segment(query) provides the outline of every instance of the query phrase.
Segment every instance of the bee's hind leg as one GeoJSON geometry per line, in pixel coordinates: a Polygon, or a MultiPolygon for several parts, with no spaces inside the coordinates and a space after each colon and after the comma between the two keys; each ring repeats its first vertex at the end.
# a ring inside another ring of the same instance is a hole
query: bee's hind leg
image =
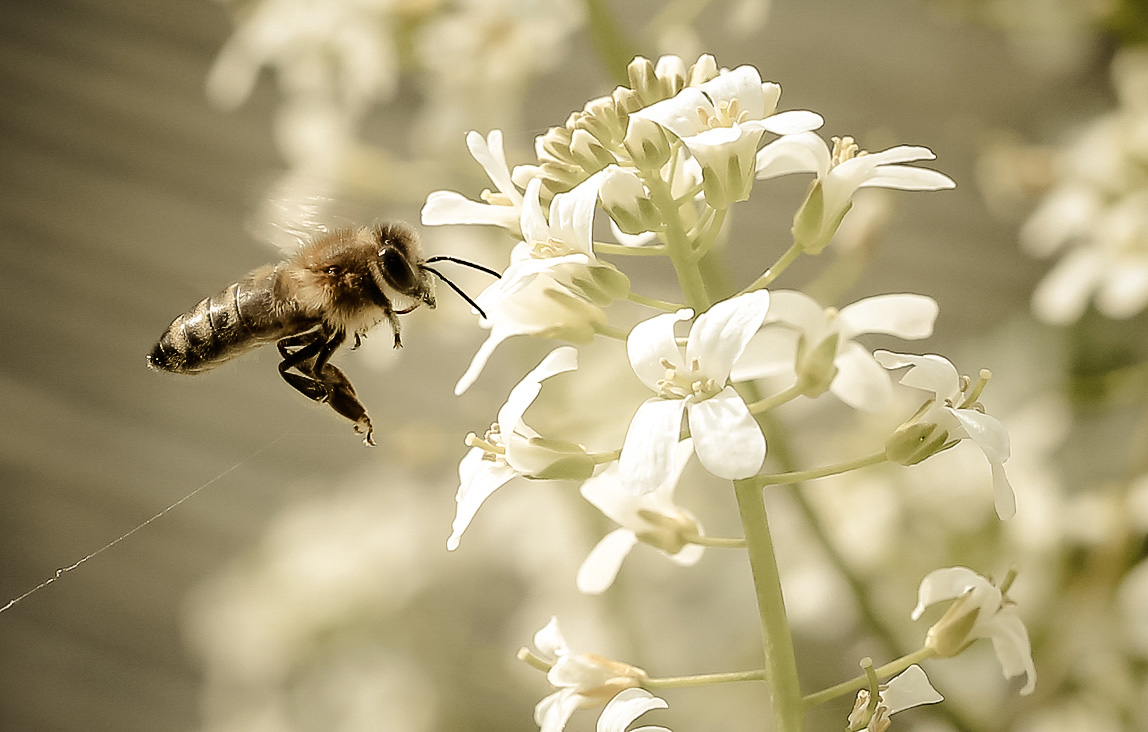
{"type": "Polygon", "coordinates": [[[365,407],[357,396],[351,382],[341,370],[330,363],[324,365],[319,378],[329,392],[327,403],[339,414],[353,422],[355,432],[364,436],[364,444],[371,446],[377,444],[372,440],[373,427],[365,407]]]}
{"type": "Polygon", "coordinates": [[[328,390],[321,381],[310,375],[309,361],[316,358],[322,351],[325,345],[324,332],[318,330],[284,338],[277,342],[277,347],[283,359],[278,366],[279,373],[288,384],[308,398],[320,403],[325,402],[329,395],[328,390]],[[292,373],[290,369],[296,369],[301,373],[292,373]],[[296,347],[295,351],[287,350],[296,347]]]}

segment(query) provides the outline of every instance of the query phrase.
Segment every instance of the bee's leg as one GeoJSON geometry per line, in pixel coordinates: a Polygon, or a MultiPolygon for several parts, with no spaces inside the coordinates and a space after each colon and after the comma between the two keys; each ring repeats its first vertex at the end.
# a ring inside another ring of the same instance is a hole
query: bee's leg
{"type": "Polygon", "coordinates": [[[278,370],[285,381],[299,392],[311,399],[321,403],[327,400],[328,390],[321,381],[310,374],[311,369],[308,362],[318,356],[326,345],[322,338],[324,334],[320,331],[314,331],[282,339],[276,344],[283,358],[278,366],[278,370]],[[302,373],[292,373],[290,369],[296,369],[302,373]],[[288,351],[293,347],[297,347],[296,351],[288,351]]]}
{"type": "Polygon", "coordinates": [[[339,414],[352,421],[356,433],[364,435],[364,443],[371,446],[377,444],[372,440],[373,427],[365,407],[358,398],[351,383],[344,373],[334,365],[327,363],[318,377],[329,391],[328,404],[339,414]]]}

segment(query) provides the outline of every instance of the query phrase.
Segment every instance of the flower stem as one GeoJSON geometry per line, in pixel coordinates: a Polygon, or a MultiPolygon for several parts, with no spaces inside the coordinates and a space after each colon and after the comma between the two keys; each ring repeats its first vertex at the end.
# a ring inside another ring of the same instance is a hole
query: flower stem
{"type": "Polygon", "coordinates": [[[770,284],[791,264],[800,256],[803,251],[802,247],[795,243],[768,269],[755,281],[743,290],[743,292],[749,292],[765,288],[770,284]]]}
{"type": "Polygon", "coordinates": [[[794,385],[774,395],[763,398],[748,405],[749,411],[753,414],[758,414],[769,411],[801,395],[802,388],[800,383],[795,383],[794,385]]]}
{"type": "Polygon", "coordinates": [[[709,309],[710,301],[701,274],[697,266],[697,259],[693,245],[683,224],[678,208],[671,194],[669,184],[661,178],[657,171],[643,176],[650,194],[650,198],[665,222],[664,236],[666,244],[666,251],[672,262],[687,304],[697,315],[709,309]]]}
{"type": "Polygon", "coordinates": [[[804,713],[792,639],[788,625],[780,579],[767,519],[761,486],[752,479],[734,481],[735,494],[744,529],[761,622],[766,665],[765,676],[770,691],[775,732],[802,732],[804,713]]]}
{"type": "Polygon", "coordinates": [[[596,241],[593,244],[593,249],[599,253],[612,255],[633,256],[646,256],[665,255],[666,245],[654,244],[639,246],[627,246],[620,244],[596,241]]]}
{"type": "Polygon", "coordinates": [[[793,471],[767,475],[759,475],[745,480],[759,487],[795,483],[842,473],[878,464],[887,460],[886,454],[882,451],[858,459],[811,470],[801,471],[793,471]]]}
{"type": "Polygon", "coordinates": [[[627,340],[628,334],[627,332],[619,328],[605,324],[594,324],[594,330],[597,334],[623,341],[627,340]]]}
{"type": "Polygon", "coordinates": [[[630,291],[627,297],[631,301],[643,305],[670,312],[675,312],[685,307],[684,305],[678,304],[643,295],[630,291]]]}
{"type": "Polygon", "coordinates": [[[760,669],[751,671],[718,673],[675,677],[650,678],[641,685],[648,689],[692,687],[748,681],[761,681],[765,679],[765,671],[760,669]]]}
{"type": "MultiPolygon", "coordinates": [[[[849,680],[807,696],[803,700],[803,705],[807,709],[843,695],[864,688],[868,685],[868,674],[862,674],[849,680]]],[[[910,666],[933,657],[934,653],[931,649],[923,647],[874,670],[877,678],[887,678],[902,672],[910,666]]]]}

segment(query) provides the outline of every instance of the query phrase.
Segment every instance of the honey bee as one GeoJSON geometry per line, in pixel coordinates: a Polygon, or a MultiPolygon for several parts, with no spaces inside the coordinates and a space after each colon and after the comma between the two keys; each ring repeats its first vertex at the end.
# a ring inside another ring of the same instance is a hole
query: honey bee
{"type": "Polygon", "coordinates": [[[496,271],[446,255],[423,259],[416,231],[398,222],[374,226],[338,230],[316,237],[287,260],[258,268],[214,295],[204,299],[172,322],[146,358],[149,368],[175,373],[194,374],[207,371],[261,345],[275,342],[282,359],[277,370],[289,385],[317,403],[328,403],[338,414],[350,420],[367,445],[374,445],[372,423],[347,376],[329,360],[351,335],[357,348],[370,328],[385,320],[392,329],[395,349],[402,346],[399,317],[424,304],[436,308],[433,275],[441,279],[485,317],[478,305],[450,280],[428,265],[437,261],[452,261],[498,276],[496,271]]]}

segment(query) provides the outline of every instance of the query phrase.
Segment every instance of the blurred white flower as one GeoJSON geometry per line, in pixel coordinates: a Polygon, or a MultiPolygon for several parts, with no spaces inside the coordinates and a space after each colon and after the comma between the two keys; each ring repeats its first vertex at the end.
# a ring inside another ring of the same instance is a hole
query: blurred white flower
{"type": "Polygon", "coordinates": [[[593,176],[569,192],[555,196],[550,206],[548,220],[539,203],[540,179],[532,180],[526,190],[521,217],[521,228],[524,238],[512,251],[512,263],[499,280],[482,292],[476,300],[487,316],[479,324],[491,332],[454,388],[457,395],[465,392],[477,378],[493,351],[506,339],[518,335],[560,339],[581,344],[591,341],[597,326],[605,323],[604,306],[629,292],[629,279],[610,264],[598,261],[592,250],[592,222],[598,194],[599,176],[593,176]]]}
{"type": "Polygon", "coordinates": [[[1013,517],[1016,511],[1016,499],[1004,469],[1004,463],[1011,455],[1008,431],[999,420],[985,413],[976,400],[987,379],[987,372],[982,372],[982,379],[972,386],[966,378],[960,376],[952,363],[938,355],[909,355],[880,350],[874,353],[876,360],[887,369],[910,367],[899,383],[934,394],[931,407],[921,409],[910,421],[901,427],[887,445],[887,454],[895,461],[910,465],[920,461],[960,440],[971,439],[982,451],[990,463],[994,490],[994,504],[999,517],[1006,520],[1013,517]]]}
{"type": "Polygon", "coordinates": [[[497,191],[484,190],[481,195],[483,202],[473,201],[456,192],[440,190],[429,194],[422,210],[421,219],[423,224],[429,226],[460,224],[481,225],[485,224],[499,226],[521,236],[520,220],[522,216],[523,196],[512,180],[510,170],[505,157],[502,131],[494,129],[484,138],[476,131],[467,132],[466,143],[473,157],[484,169],[497,191]]]}
{"type": "Polygon", "coordinates": [[[850,137],[832,138],[834,145],[832,152],[821,137],[812,132],[801,132],[785,136],[765,146],[757,153],[756,170],[758,180],[799,172],[815,173],[817,177],[804,203],[794,218],[794,240],[809,253],[819,253],[832,239],[842,220],[851,207],[854,193],[861,187],[877,187],[907,190],[937,190],[955,187],[955,182],[937,171],[899,164],[913,161],[934,159],[935,155],[928,148],[915,146],[899,146],[875,153],[862,152],[850,137]]]}
{"type": "Polygon", "coordinates": [[[623,484],[636,493],[647,493],[663,485],[672,473],[674,449],[679,441],[683,417],[687,414],[694,448],[704,468],[725,479],[745,478],[758,473],[767,451],[763,433],[741,396],[727,383],[732,366],[765,319],[770,300],[769,292],[760,290],[717,303],[697,318],[688,337],[684,357],[675,340],[674,323],[692,317],[689,309],[657,316],[634,326],[626,343],[630,362],[639,379],[658,395],[641,404],[630,423],[618,465],[623,484]]]}
{"type": "Polygon", "coordinates": [[[815,129],[824,122],[819,115],[806,111],[776,112],[782,88],[774,83],[762,83],[759,72],[751,66],[742,66],[732,71],[725,71],[697,86],[686,87],[673,97],[632,113],[631,119],[646,119],[654,121],[680,138],[701,166],[703,175],[703,191],[710,207],[723,208],[749,197],[755,170],[755,156],[765,131],[783,135],[815,129]]]}
{"type": "Polygon", "coordinates": [[[849,725],[848,729],[852,731],[883,732],[891,725],[889,717],[908,708],[943,701],[944,697],[932,687],[923,669],[917,665],[912,665],[907,669],[880,686],[879,699],[875,710],[866,723],[864,718],[868,713],[870,692],[867,688],[859,691],[854,708],[848,717],[849,725]]]}
{"type": "Polygon", "coordinates": [[[1027,681],[1019,693],[1029,695],[1035,689],[1036,675],[1027,629],[1008,598],[986,578],[965,567],[958,566],[934,570],[922,580],[918,593],[918,602],[911,615],[914,620],[919,619],[927,607],[938,602],[956,600],[928,631],[925,644],[941,658],[955,656],[977,639],[986,638],[990,640],[1005,677],[1009,679],[1025,673],[1027,681]]]}
{"type": "MultiPolygon", "coordinates": [[[[668,708],[668,704],[662,699],[641,688],[628,688],[617,694],[606,706],[599,717],[595,732],[627,732],[627,728],[640,716],[648,711],[668,708]]],[[[670,732],[666,728],[659,726],[643,726],[630,732],[670,732]]]]}
{"type": "MultiPolygon", "coordinates": [[[[547,674],[547,680],[558,690],[542,699],[536,706],[534,717],[542,732],[561,732],[576,709],[602,705],[623,690],[639,686],[647,677],[646,672],[638,668],[594,654],[576,652],[569,649],[559,627],[557,618],[551,618],[548,624],[535,634],[534,643],[545,660],[553,664],[547,674]]],[[[621,713],[616,707],[612,713],[621,713]]]]}
{"type": "Polygon", "coordinates": [[[693,452],[692,440],[688,438],[677,443],[672,471],[665,481],[652,492],[637,495],[623,487],[616,462],[582,484],[581,495],[621,527],[607,534],[595,547],[578,570],[577,586],[583,593],[600,594],[612,585],[624,559],[639,541],[649,544],[682,566],[692,566],[701,559],[705,547],[690,543],[688,537],[702,535],[702,528],[694,516],[674,504],[673,495],[681,475],[693,452]]]}
{"type": "Polygon", "coordinates": [[[280,85],[288,94],[321,95],[348,109],[361,111],[378,99],[389,97],[396,87],[399,73],[397,54],[389,29],[393,8],[390,3],[373,0],[259,0],[245,8],[235,32],[221,50],[208,76],[207,85],[208,97],[224,108],[235,108],[249,96],[263,66],[276,67],[280,85]]]}
{"type": "Polygon", "coordinates": [[[577,353],[573,347],[560,347],[551,352],[513,388],[492,427],[481,440],[472,434],[468,438],[468,443],[474,445],[459,464],[460,486],[456,495],[457,509],[447,546],[450,551],[458,547],[461,536],[484,501],[497,489],[515,477],[559,477],[568,472],[567,477],[588,476],[594,465],[579,445],[570,442],[543,439],[523,421],[523,415],[539,394],[542,382],[551,376],[577,369],[577,353]]]}
{"type": "Polygon", "coordinates": [[[892,294],[866,298],[840,309],[824,308],[809,296],[797,291],[773,291],[765,326],[750,341],[731,373],[734,382],[781,375],[788,384],[802,384],[804,396],[815,398],[827,390],[855,409],[875,412],[884,409],[891,401],[892,389],[888,374],[866,348],[853,340],[856,336],[872,333],[888,334],[907,339],[921,339],[931,336],[938,309],[936,302],[929,297],[911,294],[892,294]]]}
{"type": "Polygon", "coordinates": [[[1127,318],[1148,307],[1148,177],[1143,166],[1146,150],[1144,131],[1148,121],[1148,105],[1145,94],[1148,89],[1148,52],[1124,49],[1113,62],[1113,75],[1120,102],[1118,109],[1093,121],[1062,151],[1057,161],[1059,184],[1050,191],[1021,230],[1021,244],[1035,256],[1049,256],[1064,249],[1066,253],[1033,293],[1033,311],[1043,321],[1063,325],[1080,318],[1092,298],[1101,314],[1111,318],[1127,318]]]}

